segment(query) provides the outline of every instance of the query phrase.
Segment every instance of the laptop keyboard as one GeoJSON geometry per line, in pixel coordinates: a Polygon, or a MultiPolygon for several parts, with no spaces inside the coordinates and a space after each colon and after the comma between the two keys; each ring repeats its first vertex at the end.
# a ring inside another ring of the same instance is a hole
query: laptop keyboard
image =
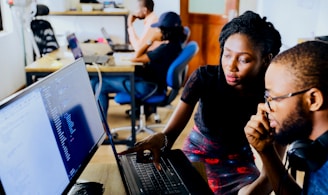
{"type": "Polygon", "coordinates": [[[180,179],[177,175],[170,163],[165,161],[162,158],[160,163],[162,169],[161,171],[157,170],[153,164],[154,163],[137,163],[136,160],[136,156],[132,156],[131,160],[133,165],[134,165],[135,169],[141,180],[142,186],[143,184],[143,189],[145,194],[179,194],[186,190],[185,187],[180,179]]]}

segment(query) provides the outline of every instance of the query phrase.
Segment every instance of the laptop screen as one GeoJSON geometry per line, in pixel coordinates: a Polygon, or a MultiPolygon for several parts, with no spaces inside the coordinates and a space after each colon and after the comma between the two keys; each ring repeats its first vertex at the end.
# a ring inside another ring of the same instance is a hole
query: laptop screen
{"type": "Polygon", "coordinates": [[[89,78],[83,60],[77,60],[72,64],[59,70],[40,81],[32,85],[0,102],[0,194],[60,194],[68,191],[75,182],[85,167],[104,138],[104,130],[97,105],[91,88],[89,78]]]}
{"type": "Polygon", "coordinates": [[[83,53],[81,48],[79,44],[79,42],[75,34],[76,33],[72,33],[66,36],[68,44],[68,45],[70,48],[72,52],[75,59],[79,59],[79,58],[83,57],[83,53]]]}

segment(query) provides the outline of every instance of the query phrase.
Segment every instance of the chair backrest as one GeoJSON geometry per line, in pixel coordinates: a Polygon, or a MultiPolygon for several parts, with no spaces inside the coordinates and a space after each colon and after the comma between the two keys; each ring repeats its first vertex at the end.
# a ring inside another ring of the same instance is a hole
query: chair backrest
{"type": "MultiPolygon", "coordinates": [[[[54,31],[51,25],[48,21],[42,19],[38,19],[35,17],[31,22],[30,26],[33,33],[33,36],[41,56],[59,48],[59,45],[56,39],[54,31]]],[[[43,15],[47,15],[49,12],[49,10],[47,6],[38,4],[40,5],[37,5],[37,11],[35,16],[43,15]]]]}
{"type": "Polygon", "coordinates": [[[48,15],[50,10],[49,9],[46,5],[42,4],[37,4],[36,7],[36,11],[35,16],[43,16],[48,15]]]}
{"type": "Polygon", "coordinates": [[[184,33],[186,36],[185,41],[183,41],[182,46],[182,48],[184,48],[188,42],[191,34],[190,28],[188,26],[184,26],[184,33]]]}
{"type": "Polygon", "coordinates": [[[166,102],[169,103],[174,100],[174,99],[177,95],[185,80],[187,71],[188,69],[188,64],[192,58],[198,51],[198,46],[197,42],[193,41],[189,41],[191,42],[188,42],[179,55],[173,62],[170,66],[167,73],[167,77],[166,80],[167,84],[171,89],[166,102]]]}

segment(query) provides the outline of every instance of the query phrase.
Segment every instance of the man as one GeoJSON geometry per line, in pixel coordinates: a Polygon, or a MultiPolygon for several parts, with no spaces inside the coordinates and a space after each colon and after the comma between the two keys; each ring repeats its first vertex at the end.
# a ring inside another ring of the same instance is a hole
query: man
{"type": "Polygon", "coordinates": [[[147,44],[149,45],[153,45],[148,49],[152,51],[155,47],[159,45],[160,44],[156,42],[156,44],[152,42],[148,38],[156,36],[161,37],[161,34],[159,30],[154,28],[151,28],[151,24],[155,23],[158,21],[158,17],[156,15],[153,11],[154,7],[154,3],[153,0],[138,0],[138,3],[139,9],[137,12],[133,13],[128,16],[128,28],[129,40],[135,51],[139,51],[142,46],[147,44]],[[139,37],[137,34],[133,24],[137,19],[142,20],[144,20],[144,28],[142,33],[139,37]]]}
{"type": "Polygon", "coordinates": [[[245,128],[246,136],[249,142],[258,152],[263,164],[263,170],[262,174],[266,176],[271,184],[276,194],[328,194],[328,162],[327,158],[328,154],[328,51],[328,44],[317,41],[308,41],[300,44],[292,48],[281,53],[273,59],[266,73],[265,80],[266,91],[265,94],[266,104],[259,104],[257,114],[252,116],[245,128]],[[303,188],[299,186],[285,168],[279,156],[273,146],[274,141],[284,145],[291,144],[287,153],[289,160],[289,165],[293,168],[303,165],[305,173],[303,188]]]}

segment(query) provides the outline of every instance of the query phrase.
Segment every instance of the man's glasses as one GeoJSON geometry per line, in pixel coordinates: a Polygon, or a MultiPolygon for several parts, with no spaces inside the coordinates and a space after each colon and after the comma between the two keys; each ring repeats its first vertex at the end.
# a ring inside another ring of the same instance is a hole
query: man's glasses
{"type": "Polygon", "coordinates": [[[270,103],[271,104],[270,102],[275,101],[280,101],[284,99],[292,97],[306,92],[312,88],[308,88],[308,89],[292,93],[291,93],[284,95],[275,97],[271,97],[266,90],[264,97],[265,99],[265,101],[267,104],[270,110],[272,110],[270,103]]]}

